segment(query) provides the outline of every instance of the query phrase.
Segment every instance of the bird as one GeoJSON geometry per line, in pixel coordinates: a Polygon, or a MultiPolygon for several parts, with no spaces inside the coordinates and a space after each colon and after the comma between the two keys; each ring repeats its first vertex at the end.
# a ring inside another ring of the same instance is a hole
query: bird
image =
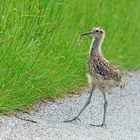
{"type": "Polygon", "coordinates": [[[115,87],[123,88],[125,86],[125,82],[122,80],[123,74],[118,68],[113,65],[107,60],[105,58],[102,53],[101,47],[105,37],[105,32],[103,28],[101,27],[93,27],[91,31],[81,34],[81,36],[90,36],[93,38],[90,46],[89,57],[87,64],[87,76],[90,88],[90,93],[88,99],[85,104],[80,111],[74,118],[69,120],[65,120],[64,122],[71,122],[78,119],[80,120],[79,117],[81,114],[89,104],[90,104],[93,93],[96,90],[94,89],[98,89],[103,96],[104,100],[104,105],[103,109],[104,109],[103,115],[103,119],[101,124],[96,124],[98,125],[92,124],[89,125],[93,126],[97,126],[101,127],[106,126],[106,117],[108,104],[107,97],[106,97],[109,92],[109,90],[115,87]]]}

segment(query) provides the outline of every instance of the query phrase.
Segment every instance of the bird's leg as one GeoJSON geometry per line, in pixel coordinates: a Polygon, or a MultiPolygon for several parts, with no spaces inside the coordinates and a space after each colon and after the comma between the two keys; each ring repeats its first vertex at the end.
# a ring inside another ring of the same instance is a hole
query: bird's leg
{"type": "Polygon", "coordinates": [[[101,125],[95,125],[91,124],[91,126],[96,126],[100,127],[105,126],[106,114],[108,104],[105,92],[103,95],[104,97],[104,109],[103,120],[101,125]]]}
{"type": "Polygon", "coordinates": [[[104,108],[103,121],[101,125],[104,126],[105,124],[106,116],[106,112],[108,104],[106,96],[106,94],[103,94],[104,98],[104,108]]]}
{"type": "Polygon", "coordinates": [[[80,115],[90,103],[93,92],[94,88],[92,88],[90,92],[90,94],[87,101],[81,110],[78,114],[77,116],[70,120],[66,120],[63,122],[71,122],[77,119],[78,119],[78,118],[80,115]]]}

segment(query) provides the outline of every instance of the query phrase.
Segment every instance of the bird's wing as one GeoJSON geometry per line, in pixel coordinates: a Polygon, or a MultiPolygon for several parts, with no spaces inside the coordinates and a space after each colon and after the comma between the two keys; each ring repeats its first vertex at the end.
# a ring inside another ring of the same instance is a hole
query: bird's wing
{"type": "Polygon", "coordinates": [[[96,61],[95,61],[93,66],[95,71],[96,71],[97,74],[105,80],[109,80],[120,81],[121,79],[121,74],[119,70],[113,66],[108,62],[104,61],[106,60],[101,59],[96,61]]]}

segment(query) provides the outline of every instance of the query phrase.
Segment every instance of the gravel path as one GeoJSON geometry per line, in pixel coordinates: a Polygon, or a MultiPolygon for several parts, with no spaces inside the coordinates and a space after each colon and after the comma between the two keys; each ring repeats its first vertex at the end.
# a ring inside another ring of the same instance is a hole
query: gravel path
{"type": "Polygon", "coordinates": [[[22,113],[17,114],[23,118],[29,118],[37,121],[37,123],[33,123],[17,119],[15,116],[5,117],[0,117],[0,140],[140,140],[140,72],[135,72],[133,73],[129,73],[126,78],[126,87],[122,90],[114,90],[110,92],[113,94],[108,94],[108,100],[109,104],[107,114],[107,123],[106,121],[107,126],[103,128],[90,126],[90,124],[100,124],[102,120],[103,108],[103,97],[98,94],[94,94],[91,103],[87,109],[80,115],[81,122],[78,120],[72,123],[65,123],[63,122],[65,119],[74,117],[79,111],[87,99],[89,93],[87,91],[82,93],[81,95],[76,95],[72,97],[54,102],[44,103],[37,105],[38,112],[30,112],[30,115],[22,113]]]}

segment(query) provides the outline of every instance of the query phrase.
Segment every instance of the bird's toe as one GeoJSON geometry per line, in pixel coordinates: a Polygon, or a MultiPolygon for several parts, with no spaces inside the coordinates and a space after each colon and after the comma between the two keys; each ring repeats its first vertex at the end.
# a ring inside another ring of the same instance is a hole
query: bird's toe
{"type": "Polygon", "coordinates": [[[66,120],[63,122],[72,122],[76,120],[82,121],[77,117],[74,118],[70,120],[66,120]]]}

